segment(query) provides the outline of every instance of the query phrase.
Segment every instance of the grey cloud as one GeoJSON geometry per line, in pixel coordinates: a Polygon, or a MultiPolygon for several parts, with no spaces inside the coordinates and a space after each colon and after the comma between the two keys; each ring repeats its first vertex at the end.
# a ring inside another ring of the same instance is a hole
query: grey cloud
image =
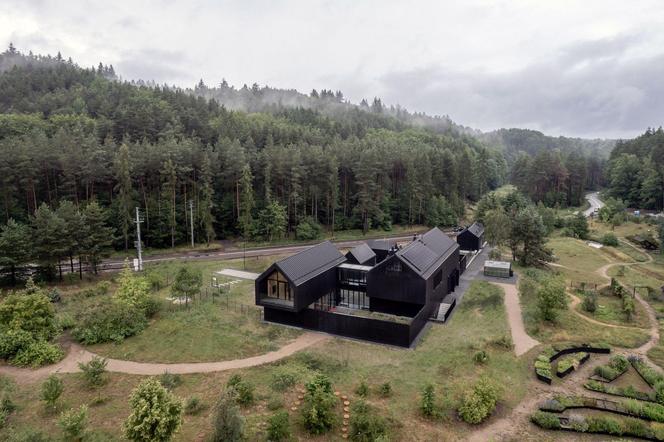
{"type": "Polygon", "coordinates": [[[116,64],[116,71],[120,73],[123,77],[128,79],[153,80],[158,83],[181,84],[191,84],[195,80],[197,73],[194,65],[191,64],[184,52],[149,48],[129,51],[122,53],[119,60],[116,64]]]}

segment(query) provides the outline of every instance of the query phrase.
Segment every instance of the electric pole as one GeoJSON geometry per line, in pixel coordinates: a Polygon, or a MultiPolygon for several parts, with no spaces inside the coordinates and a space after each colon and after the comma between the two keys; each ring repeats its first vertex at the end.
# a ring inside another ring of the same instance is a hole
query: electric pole
{"type": "Polygon", "coordinates": [[[138,258],[138,270],[141,271],[143,270],[142,252],[142,248],[140,228],[140,224],[142,221],[140,217],[140,211],[139,207],[136,207],[136,235],[137,237],[136,246],[138,258]]]}
{"type": "Polygon", "coordinates": [[[191,238],[191,247],[194,248],[194,229],[193,218],[193,200],[190,200],[190,218],[191,238]]]}

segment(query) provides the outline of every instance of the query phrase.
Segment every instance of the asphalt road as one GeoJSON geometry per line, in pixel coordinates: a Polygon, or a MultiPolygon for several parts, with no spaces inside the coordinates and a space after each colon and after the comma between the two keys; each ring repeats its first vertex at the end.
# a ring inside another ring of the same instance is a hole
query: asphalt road
{"type": "Polygon", "coordinates": [[[598,210],[604,206],[604,204],[599,198],[599,192],[593,192],[585,195],[586,200],[590,203],[590,208],[584,211],[584,215],[587,217],[591,216],[596,210],[598,210]]]}

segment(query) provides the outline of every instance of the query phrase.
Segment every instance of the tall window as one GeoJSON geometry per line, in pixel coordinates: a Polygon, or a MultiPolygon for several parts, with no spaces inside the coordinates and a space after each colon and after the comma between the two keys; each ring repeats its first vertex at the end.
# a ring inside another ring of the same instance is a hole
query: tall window
{"type": "Polygon", "coordinates": [[[339,282],[343,285],[362,286],[366,286],[366,278],[367,272],[362,270],[354,269],[340,268],[338,273],[339,277],[339,282]]]}
{"type": "Polygon", "coordinates": [[[267,297],[279,299],[288,301],[292,301],[292,295],[289,284],[285,277],[278,271],[275,271],[268,277],[267,282],[267,297]]]}

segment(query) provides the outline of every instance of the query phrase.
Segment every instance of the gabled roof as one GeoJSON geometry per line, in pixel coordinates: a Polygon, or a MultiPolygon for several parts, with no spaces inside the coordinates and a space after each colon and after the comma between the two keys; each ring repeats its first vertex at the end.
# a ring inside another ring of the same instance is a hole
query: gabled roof
{"type": "Polygon", "coordinates": [[[346,259],[331,242],[326,241],[324,242],[275,263],[275,264],[288,279],[296,286],[297,286],[330,269],[345,261],[346,259]]]}
{"type": "Polygon", "coordinates": [[[471,233],[475,236],[479,238],[484,232],[484,227],[481,223],[477,222],[476,222],[469,226],[466,230],[466,231],[471,233]]]}
{"type": "Polygon", "coordinates": [[[437,228],[433,228],[422,236],[416,239],[395,254],[414,271],[424,278],[428,278],[452,252],[459,247],[457,243],[437,228]]]}
{"type": "Polygon", "coordinates": [[[366,241],[366,244],[373,250],[379,250],[388,251],[397,243],[393,240],[385,239],[374,239],[366,241]]]}
{"type": "Polygon", "coordinates": [[[363,264],[367,262],[376,257],[375,253],[366,243],[362,243],[349,251],[348,253],[352,255],[358,264],[363,264]]]}

